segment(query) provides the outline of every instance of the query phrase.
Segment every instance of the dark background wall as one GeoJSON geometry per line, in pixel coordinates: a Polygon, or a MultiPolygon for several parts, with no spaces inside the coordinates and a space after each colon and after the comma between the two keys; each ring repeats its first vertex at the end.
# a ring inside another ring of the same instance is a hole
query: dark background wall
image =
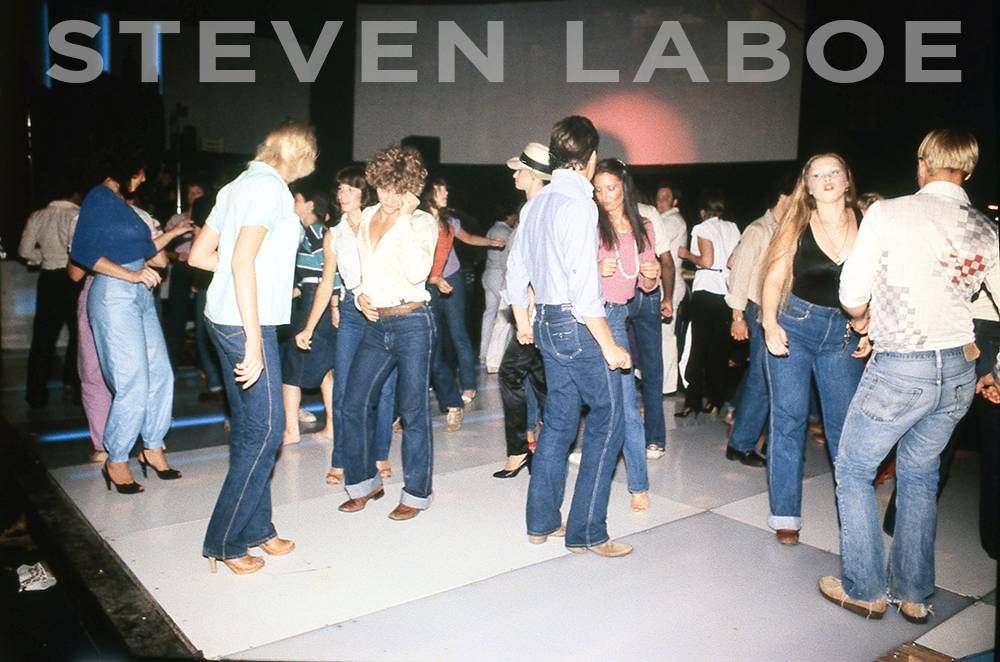
{"type": "MultiPolygon", "coordinates": [[[[885,60],[875,75],[860,83],[841,85],[825,81],[806,67],[803,75],[798,163],[813,153],[830,150],[843,154],[854,169],[860,188],[895,196],[913,190],[915,149],[924,132],[938,126],[959,126],[973,131],[982,142],[981,164],[968,189],[979,207],[997,199],[996,49],[992,40],[996,19],[992,3],[807,2],[807,34],[831,20],[849,18],[869,24],[885,42],[885,60]],[[928,61],[928,67],[961,68],[962,83],[907,84],[904,80],[904,25],[907,20],[962,20],[962,36],[931,37],[929,41],[959,43],[956,61],[928,61]]],[[[142,143],[152,163],[172,164],[183,144],[183,158],[193,162],[188,171],[233,171],[247,154],[199,154],[196,134],[169,138],[170,113],[154,85],[138,83],[137,47],[111,75],[89,85],[40,85],[36,18],[40,2],[3,3],[0,81],[0,130],[3,168],[1,237],[9,252],[13,250],[28,211],[45,203],[68,178],[84,178],[96,153],[116,144],[142,143]],[[26,117],[32,116],[31,148],[29,152],[26,117]]],[[[118,17],[181,20],[183,30],[192,30],[197,21],[212,19],[257,20],[259,33],[271,34],[270,19],[288,19],[304,44],[312,45],[325,19],[346,21],[317,82],[309,87],[310,120],[317,128],[321,152],[316,180],[324,183],[340,167],[351,162],[354,117],[353,84],[356,39],[354,2],[285,4],[279,6],[260,0],[234,2],[79,0],[49,0],[51,22],[74,16],[86,18],[103,9],[118,17]]],[[[796,161],[636,167],[636,179],[648,190],[665,177],[683,189],[685,214],[692,220],[700,195],[707,189],[721,189],[730,201],[730,218],[744,225],[760,213],[774,178],[797,165],[796,161]]],[[[470,213],[470,223],[484,231],[500,210],[518,202],[505,166],[434,165],[433,170],[452,180],[454,204],[470,213]]],[[[848,69],[861,61],[863,54],[858,40],[843,35],[830,41],[825,52],[832,65],[848,69]]],[[[250,109],[234,109],[232,121],[237,122],[250,109]]],[[[386,135],[385,144],[404,138],[386,135]]]]}

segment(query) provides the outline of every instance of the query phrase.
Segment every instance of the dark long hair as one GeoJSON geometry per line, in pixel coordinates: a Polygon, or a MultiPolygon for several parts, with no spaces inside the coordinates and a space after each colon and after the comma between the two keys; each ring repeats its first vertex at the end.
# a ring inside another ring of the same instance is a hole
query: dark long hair
{"type": "Polygon", "coordinates": [[[330,217],[329,223],[331,227],[339,222],[342,212],[337,201],[337,190],[342,183],[361,191],[361,210],[375,203],[375,193],[365,176],[365,172],[363,166],[348,166],[338,170],[332,181],[332,185],[327,198],[329,207],[330,217]]]}
{"type": "MultiPolygon", "coordinates": [[[[450,188],[446,179],[439,176],[428,181],[421,196],[421,200],[420,209],[429,213],[433,213],[434,204],[434,190],[435,186],[442,186],[450,188]]],[[[443,227],[447,224],[449,217],[455,216],[454,210],[450,207],[437,208],[437,216],[440,226],[443,227]]]]}
{"type": "MultiPolygon", "coordinates": [[[[637,249],[640,254],[646,249],[647,241],[645,228],[638,209],[634,183],[625,163],[617,159],[605,159],[598,162],[595,171],[595,177],[600,174],[611,174],[620,180],[623,188],[623,213],[628,220],[636,243],[637,249]]],[[[602,206],[598,204],[598,228],[601,244],[608,249],[618,246],[618,237],[609,216],[602,206]]]]}

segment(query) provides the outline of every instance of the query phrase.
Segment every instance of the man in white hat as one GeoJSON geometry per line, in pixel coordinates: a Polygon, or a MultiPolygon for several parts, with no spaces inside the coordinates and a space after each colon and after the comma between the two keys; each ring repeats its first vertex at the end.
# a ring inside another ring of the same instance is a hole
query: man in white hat
{"type": "MultiPolygon", "coordinates": [[[[528,391],[525,387],[526,378],[530,379],[533,392],[538,403],[543,405],[546,392],[544,369],[539,351],[533,344],[521,344],[515,338],[503,343],[502,358],[499,364],[499,383],[504,412],[505,434],[507,445],[507,461],[505,467],[492,475],[497,478],[514,478],[529,462],[529,452],[535,433],[533,420],[529,420],[527,401],[528,391]]],[[[532,141],[525,147],[520,156],[509,159],[506,165],[512,169],[515,188],[524,192],[529,202],[551,178],[548,147],[532,141]]],[[[499,317],[497,326],[503,325],[500,332],[505,341],[508,337],[510,324],[506,314],[499,317]]],[[[505,238],[507,248],[502,252],[504,271],[514,233],[512,228],[505,238]]],[[[500,289],[505,287],[505,277],[501,274],[500,289]]],[[[516,221],[519,215],[512,216],[516,221]]],[[[484,285],[487,278],[484,272],[484,285]]]]}

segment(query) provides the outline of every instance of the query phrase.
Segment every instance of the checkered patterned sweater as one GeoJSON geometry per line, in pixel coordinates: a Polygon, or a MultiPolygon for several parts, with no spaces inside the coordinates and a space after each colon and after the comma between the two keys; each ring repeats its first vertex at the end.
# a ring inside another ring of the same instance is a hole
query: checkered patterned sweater
{"type": "Polygon", "coordinates": [[[974,341],[971,299],[984,283],[995,300],[1000,296],[1000,253],[997,225],[972,206],[964,189],[950,182],[932,181],[913,195],[877,202],[870,207],[862,222],[854,247],[842,270],[839,296],[844,307],[858,307],[870,300],[870,335],[876,351],[911,352],[957,347],[974,341]]]}

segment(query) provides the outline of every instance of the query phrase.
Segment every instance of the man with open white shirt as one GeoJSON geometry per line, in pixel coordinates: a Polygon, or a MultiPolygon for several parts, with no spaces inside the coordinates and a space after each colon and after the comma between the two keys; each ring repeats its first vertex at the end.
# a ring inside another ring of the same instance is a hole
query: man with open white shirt
{"type": "Polygon", "coordinates": [[[928,621],[928,600],[934,591],[934,541],[939,454],[972,401],[976,388],[975,360],[979,353],[974,341],[971,299],[983,283],[995,298],[1000,292],[1000,259],[997,229],[990,220],[972,206],[960,184],[970,176],[978,160],[978,145],[974,137],[962,131],[934,130],[925,137],[918,150],[917,179],[921,189],[914,195],[877,202],[869,208],[841,275],[840,300],[859,334],[869,329],[874,351],[846,416],[835,466],[841,533],[842,578],[824,576],[818,585],[825,597],[850,610],[875,619],[883,615],[888,601],[898,602],[903,617],[918,624],[928,621]],[[895,532],[887,572],[872,480],[880,462],[897,442],[897,512],[895,532]]]}

